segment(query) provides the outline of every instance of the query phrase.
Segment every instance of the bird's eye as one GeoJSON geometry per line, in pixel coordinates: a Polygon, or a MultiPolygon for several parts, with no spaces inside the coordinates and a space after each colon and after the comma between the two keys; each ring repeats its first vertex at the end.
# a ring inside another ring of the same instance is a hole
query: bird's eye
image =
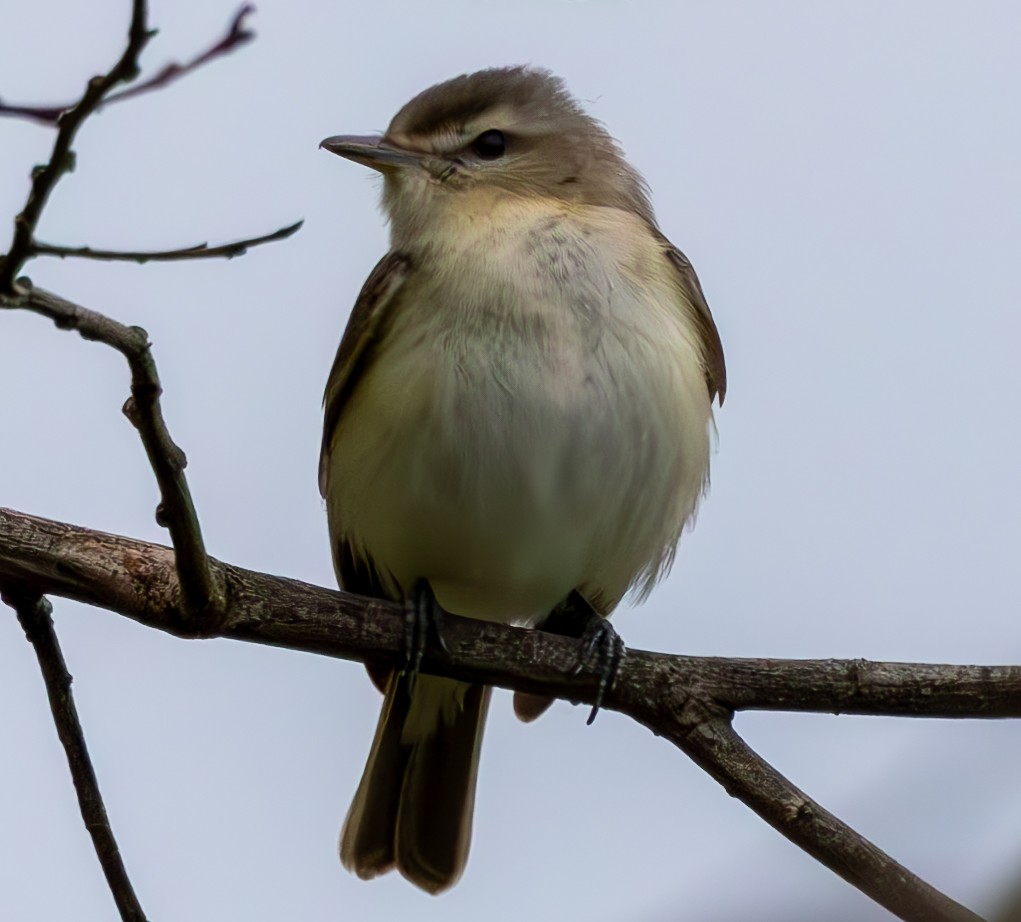
{"type": "Polygon", "coordinates": [[[494,160],[503,156],[506,149],[506,143],[504,135],[500,130],[490,129],[479,135],[471,144],[472,151],[482,160],[494,160]]]}

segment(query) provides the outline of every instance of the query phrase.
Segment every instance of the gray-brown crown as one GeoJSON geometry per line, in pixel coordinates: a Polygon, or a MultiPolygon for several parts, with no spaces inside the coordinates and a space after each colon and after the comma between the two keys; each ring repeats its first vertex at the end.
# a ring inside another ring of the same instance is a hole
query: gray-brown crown
{"type": "Polygon", "coordinates": [[[616,142],[599,122],[587,114],[570,94],[560,78],[543,69],[519,66],[489,69],[457,77],[434,86],[417,95],[396,114],[385,136],[398,144],[456,158],[462,152],[468,155],[473,141],[488,130],[500,131],[507,142],[507,159],[476,171],[480,181],[488,181],[520,193],[542,193],[567,200],[631,210],[654,224],[646,187],[638,172],[628,164],[616,142]]]}

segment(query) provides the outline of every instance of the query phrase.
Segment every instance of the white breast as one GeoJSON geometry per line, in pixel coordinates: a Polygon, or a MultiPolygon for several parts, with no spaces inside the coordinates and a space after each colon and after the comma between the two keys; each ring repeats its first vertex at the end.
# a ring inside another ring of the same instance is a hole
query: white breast
{"type": "Polygon", "coordinates": [[[404,588],[428,577],[441,605],[457,614],[527,624],[541,617],[575,587],[611,608],[631,585],[646,591],[668,563],[683,526],[693,513],[707,477],[711,412],[695,330],[678,280],[655,238],[637,218],[609,209],[551,208],[517,198],[479,222],[461,214],[458,226],[438,229],[403,288],[400,314],[345,410],[330,453],[328,500],[332,532],[345,535],[404,588]]]}

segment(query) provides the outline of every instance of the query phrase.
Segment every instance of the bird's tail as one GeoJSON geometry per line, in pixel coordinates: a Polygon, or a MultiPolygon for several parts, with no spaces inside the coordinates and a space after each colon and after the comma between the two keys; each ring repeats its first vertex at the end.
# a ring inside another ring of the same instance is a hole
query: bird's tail
{"type": "Polygon", "coordinates": [[[491,688],[438,677],[393,672],[387,683],[382,711],[364,772],[341,832],[340,857],[344,866],[366,880],[396,867],[407,879],[428,892],[437,893],[455,884],[464,869],[469,849],[480,746],[491,688]]]}

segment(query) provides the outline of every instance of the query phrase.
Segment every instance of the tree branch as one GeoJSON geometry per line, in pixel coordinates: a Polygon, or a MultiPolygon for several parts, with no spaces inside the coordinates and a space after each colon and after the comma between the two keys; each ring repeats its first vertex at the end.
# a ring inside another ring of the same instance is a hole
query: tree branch
{"type": "Polygon", "coordinates": [[[107,74],[90,79],[82,96],[72,107],[62,112],[56,120],[58,127],[53,149],[48,163],[33,170],[30,193],[23,209],[16,217],[14,234],[10,249],[0,262],[0,294],[14,293],[15,279],[30,255],[30,248],[38,222],[47,201],[60,178],[74,167],[73,142],[79,129],[86,119],[96,111],[110,90],[120,83],[132,81],[139,73],[138,58],[153,34],[147,29],[147,8],[145,0],[133,0],[127,44],[121,56],[107,74]]]}
{"type": "Polygon", "coordinates": [[[177,249],[156,251],[126,251],[106,250],[89,247],[66,247],[37,241],[31,245],[30,250],[33,255],[50,255],[62,258],[73,257],[104,261],[128,261],[142,264],[152,261],[166,262],[210,258],[232,258],[246,254],[248,248],[285,239],[297,232],[305,222],[301,220],[268,234],[212,246],[205,242],[187,247],[177,249]]]}
{"type": "Polygon", "coordinates": [[[0,295],[0,307],[23,308],[51,318],[59,329],[77,330],[84,339],[99,341],[119,351],[127,360],[131,373],[131,395],[122,410],[139,432],[161,493],[161,502],[157,510],[157,521],[168,528],[176,553],[176,567],[179,578],[179,604],[187,617],[212,619],[223,606],[223,591],[210,566],[197,516],[184,472],[187,462],[184,452],[173,442],[163,418],[160,400],[162,389],[146,331],[136,326],[129,327],[103,315],[39,289],[32,288],[29,280],[19,280],[19,293],[13,296],[0,295]]]}
{"type": "MultiPolygon", "coordinates": [[[[255,9],[254,4],[246,3],[235,14],[225,34],[207,49],[185,64],[173,62],[166,65],[152,77],[128,89],[106,96],[93,111],[98,112],[110,104],[132,98],[147,92],[163,88],[213,60],[236,50],[255,38],[255,33],[247,27],[245,20],[255,9]]],[[[71,107],[74,103],[46,106],[14,105],[0,102],[0,116],[22,118],[46,125],[57,124],[61,115],[71,107]]]]}
{"type": "Polygon", "coordinates": [[[683,685],[697,684],[705,693],[733,711],[754,710],[941,718],[1021,718],[1021,666],[938,665],[915,663],[875,662],[863,659],[845,660],[787,660],[732,658],[670,657],[660,667],[672,675],[663,680],[683,685]]]}
{"type": "Polygon", "coordinates": [[[0,588],[0,599],[15,609],[19,621],[35,651],[44,681],[51,711],[60,741],[65,751],[82,817],[123,922],[146,922],[146,918],[130,881],[112,830],[87,748],[71,690],[72,677],[68,671],[56,635],[51,615],[53,607],[36,590],[8,584],[0,588]]]}
{"type": "MultiPolygon", "coordinates": [[[[90,80],[81,98],[69,107],[0,106],[0,113],[58,126],[50,160],[34,171],[26,205],[17,217],[10,251],[0,259],[0,307],[29,309],[120,351],[128,361],[133,381],[125,412],[139,430],[162,493],[157,519],[168,526],[175,550],[0,510],[0,578],[36,648],[89,828],[124,919],[144,919],[123,871],[74,714],[70,685],[43,596],[46,592],[104,607],[154,628],[185,637],[229,637],[354,660],[402,662],[404,647],[404,612],[397,604],[357,597],[234,567],[208,559],[184,474],[185,456],[169,437],[159,404],[161,388],[146,333],[33,287],[18,276],[26,261],[38,254],[141,262],[240,255],[247,247],[289,236],[299,225],[233,243],[158,251],[114,251],[40,243],[35,237],[41,214],[56,184],[74,166],[73,141],[84,120],[107,104],[159,89],[252,39],[243,22],[252,7],[241,7],[223,38],[188,63],[168,65],[151,78],[117,93],[113,88],[138,78],[138,59],[149,38],[145,0],[134,0],[127,47],[108,73],[90,80]]],[[[978,917],[927,885],[814,802],[754,753],[730,726],[734,710],[759,708],[928,716],[1021,716],[1021,668],[922,665],[841,661],[735,660],[629,651],[604,702],[667,738],[781,833],[901,918],[929,922],[973,920],[978,917]]],[[[592,668],[579,671],[576,640],[450,616],[444,622],[445,649],[426,651],[422,671],[594,704],[600,677],[592,668]]]]}
{"type": "Polygon", "coordinates": [[[84,338],[99,340],[117,349],[127,358],[132,374],[132,395],[123,409],[140,434],[162,494],[156,519],[167,526],[177,553],[181,606],[188,616],[215,618],[222,605],[222,590],[211,574],[197,517],[184,474],[187,459],[169,436],[159,402],[161,387],[146,332],[138,327],[127,327],[101,315],[32,286],[29,279],[15,277],[27,260],[41,254],[143,262],[238,256],[249,247],[285,238],[301,227],[301,221],[268,234],[212,247],[203,244],[176,250],[152,251],[111,251],[58,246],[37,241],[34,234],[48,198],[60,178],[73,167],[72,143],[80,126],[106,102],[157,89],[249,41],[254,34],[245,28],[244,20],[253,8],[247,4],[239,9],[224,37],[186,65],[170,64],[150,80],[120,94],[109,95],[114,86],[137,78],[139,56],[153,33],[147,29],[147,8],[144,0],[133,0],[127,47],[108,74],[90,79],[81,100],[53,119],[58,129],[49,163],[35,170],[27,203],[15,220],[15,231],[9,252],[0,258],[0,307],[28,309],[52,318],[61,329],[77,329],[84,338]]]}
{"type": "Polygon", "coordinates": [[[119,84],[132,82],[139,74],[138,60],[148,41],[156,33],[147,29],[147,7],[144,0],[133,0],[133,10],[127,45],[120,58],[107,74],[91,78],[80,100],[72,105],[60,107],[11,106],[0,103],[0,115],[23,117],[59,127],[51,155],[46,164],[33,170],[29,196],[21,212],[16,216],[14,233],[8,253],[0,257],[0,295],[16,295],[16,278],[27,261],[39,255],[139,262],[184,260],[242,255],[250,247],[286,238],[296,232],[303,222],[298,222],[268,234],[210,247],[205,243],[179,249],[155,251],[118,251],[47,244],[35,239],[36,229],[50,195],[63,175],[74,168],[75,158],[72,145],[79,129],[86,119],[108,104],[162,88],[216,59],[244,45],[255,36],[245,25],[245,19],[255,8],[247,3],[238,10],[224,36],[206,50],[185,64],[169,63],[150,79],[117,93],[110,92],[119,84]]]}
{"type": "MultiPolygon", "coordinates": [[[[851,710],[860,714],[913,714],[917,716],[1021,716],[1021,668],[941,666],[841,661],[740,660],[675,656],[629,649],[603,706],[626,714],[672,742],[781,833],[899,917],[922,922],[973,920],[977,917],[933,889],[815,803],[748,748],[730,726],[732,701],[740,706],[767,707],[770,699],[786,710],[851,710]],[[760,683],[753,678],[760,670],[767,678],[760,683]]],[[[16,579],[42,592],[64,596],[113,611],[151,627],[181,636],[228,637],[352,660],[400,662],[404,648],[404,615],[400,604],[364,598],[210,561],[226,588],[226,607],[219,625],[199,625],[182,619],[174,603],[174,557],[167,548],[0,509],[0,578],[16,579]]],[[[600,676],[591,668],[575,673],[579,655],[577,640],[449,615],[444,620],[445,649],[430,649],[421,664],[424,672],[594,704],[600,676]]]]}
{"type": "Polygon", "coordinates": [[[686,706],[680,715],[666,715],[649,728],[660,734],[669,726],[665,735],[722,785],[729,794],[744,803],[781,834],[898,917],[915,922],[982,922],[980,917],[923,881],[806,795],[758,755],[742,740],[725,717],[687,719],[691,708],[686,706]]]}

